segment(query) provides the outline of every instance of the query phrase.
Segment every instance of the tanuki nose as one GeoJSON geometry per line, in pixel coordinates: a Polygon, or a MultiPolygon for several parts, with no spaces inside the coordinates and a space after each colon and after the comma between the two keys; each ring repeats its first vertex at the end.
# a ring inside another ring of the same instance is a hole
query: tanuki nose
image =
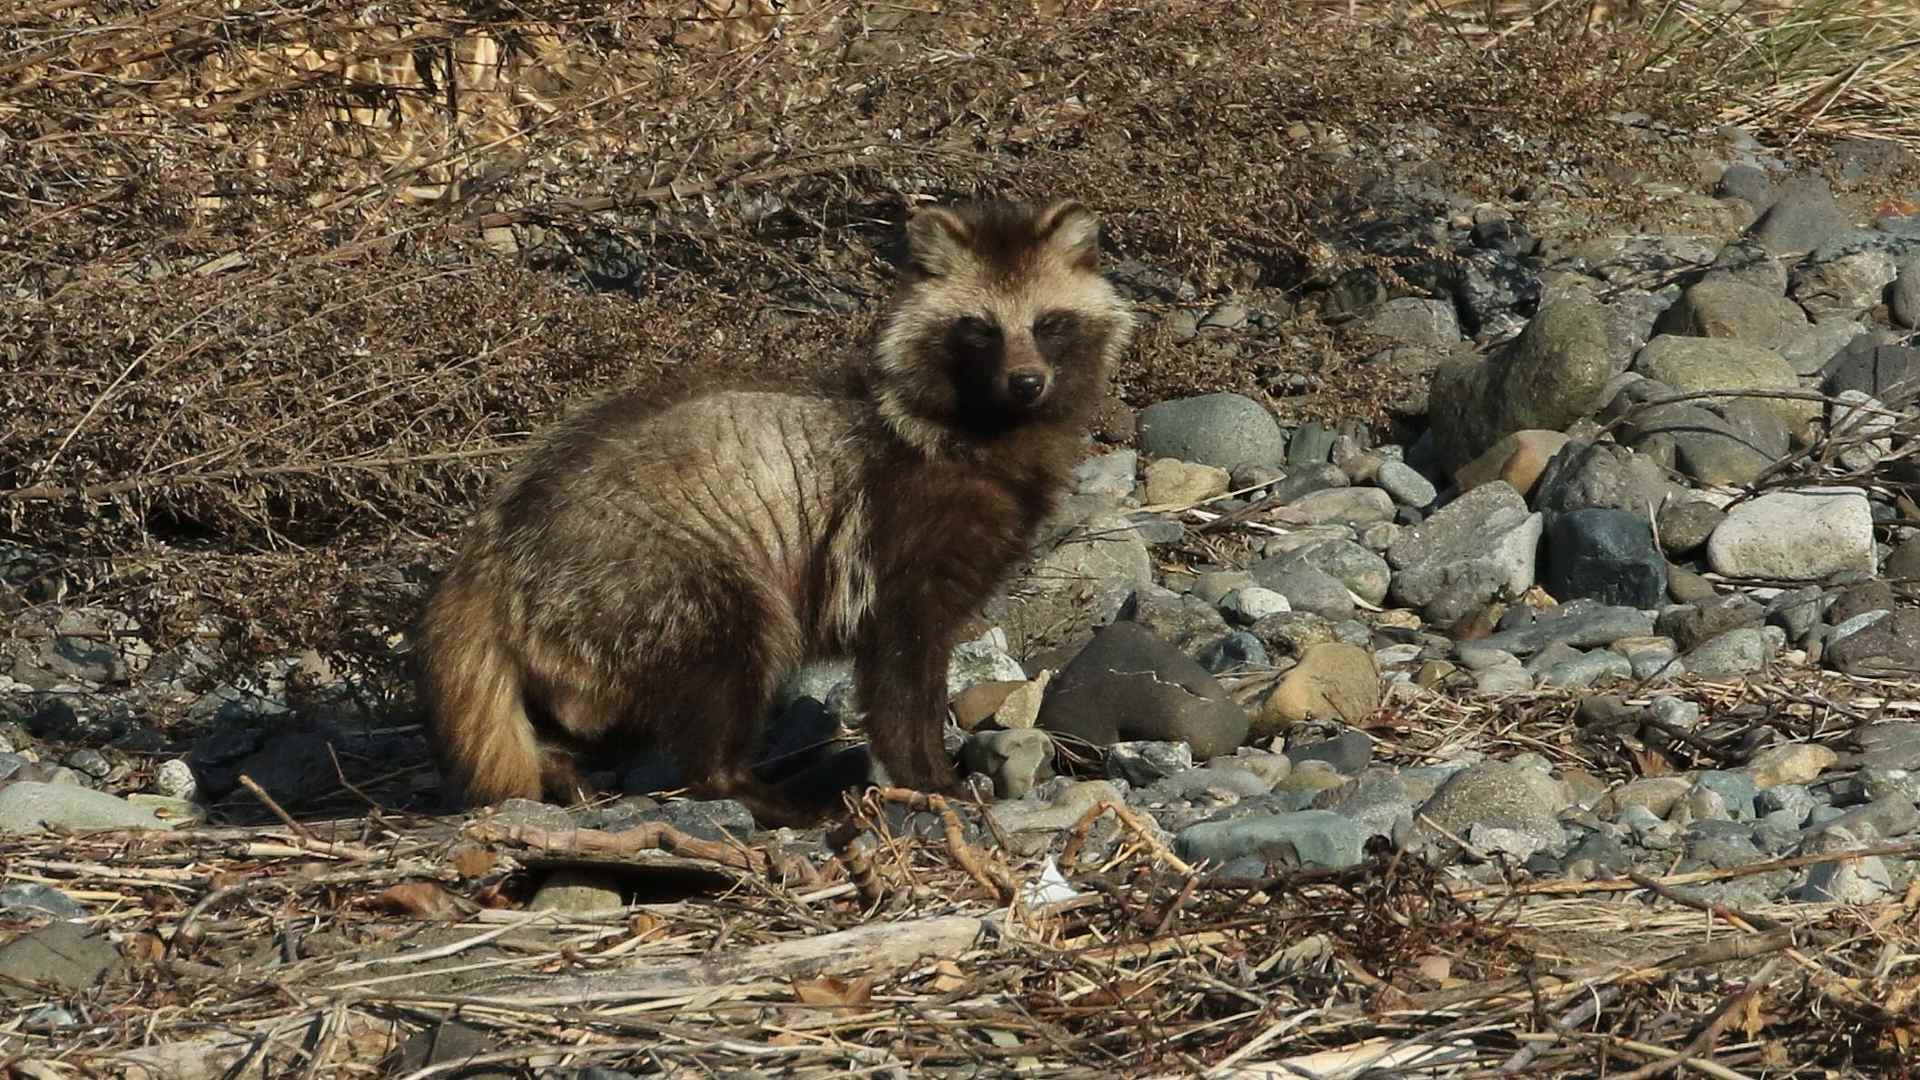
{"type": "Polygon", "coordinates": [[[1023,371],[1012,374],[1008,380],[1009,393],[1014,400],[1022,404],[1032,404],[1039,400],[1045,388],[1045,379],[1041,374],[1023,371]]]}

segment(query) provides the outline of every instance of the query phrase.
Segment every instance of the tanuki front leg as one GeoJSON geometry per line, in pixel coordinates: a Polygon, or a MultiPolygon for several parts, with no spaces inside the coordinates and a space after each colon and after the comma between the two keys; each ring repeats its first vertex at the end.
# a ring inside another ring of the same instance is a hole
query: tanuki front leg
{"type": "Polygon", "coordinates": [[[922,634],[909,618],[879,620],[859,658],[855,681],[867,715],[866,725],[872,754],[895,785],[930,793],[951,793],[958,790],[958,779],[944,746],[943,733],[947,710],[947,672],[950,648],[944,639],[922,634]]]}

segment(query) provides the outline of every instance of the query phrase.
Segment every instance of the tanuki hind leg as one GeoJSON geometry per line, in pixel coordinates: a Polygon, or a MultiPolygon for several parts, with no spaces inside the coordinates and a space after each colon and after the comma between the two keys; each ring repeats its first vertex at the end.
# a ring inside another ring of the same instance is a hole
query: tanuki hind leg
{"type": "Polygon", "coordinates": [[[730,798],[745,805],[760,825],[800,827],[817,823],[829,812],[829,806],[805,804],[753,775],[752,756],[762,722],[773,698],[773,678],[768,671],[757,670],[755,665],[744,664],[730,670],[703,672],[704,678],[689,681],[696,688],[688,697],[699,704],[687,710],[678,740],[684,770],[696,789],[710,798],[730,798]]]}

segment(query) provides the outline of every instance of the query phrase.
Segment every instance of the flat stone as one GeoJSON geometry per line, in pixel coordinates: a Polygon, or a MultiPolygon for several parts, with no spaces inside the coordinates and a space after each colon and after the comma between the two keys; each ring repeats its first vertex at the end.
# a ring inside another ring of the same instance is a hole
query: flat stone
{"type": "Polygon", "coordinates": [[[1592,651],[1552,664],[1541,671],[1537,681],[1538,686],[1574,689],[1581,689],[1604,683],[1627,680],[1633,678],[1633,666],[1625,656],[1609,651],[1592,651]]]}
{"type": "Polygon", "coordinates": [[[1675,304],[1666,310],[1654,325],[1657,333],[1699,337],[1740,339],[1769,346],[1808,324],[1807,314],[1797,305],[1783,298],[1782,292],[1732,279],[1708,277],[1688,287],[1675,304]]]}
{"type": "Polygon", "coordinates": [[[1733,630],[1761,625],[1765,610],[1758,602],[1737,593],[1664,611],[1655,621],[1656,632],[1672,638],[1682,651],[1689,651],[1710,640],[1733,630]]]}
{"type": "Polygon", "coordinates": [[[1175,837],[1175,849],[1182,859],[1219,864],[1252,855],[1281,866],[1339,869],[1357,865],[1363,860],[1363,846],[1371,834],[1365,825],[1336,813],[1322,810],[1305,810],[1297,812],[1245,817],[1190,825],[1175,837]]]}
{"type": "Polygon", "coordinates": [[[1112,744],[1107,748],[1106,769],[1109,779],[1123,780],[1136,788],[1146,787],[1175,774],[1194,768],[1193,748],[1182,742],[1131,741],[1112,744]]]}
{"type": "Polygon", "coordinates": [[[20,780],[0,787],[0,836],[43,832],[48,827],[82,830],[115,829],[168,829],[180,823],[162,820],[149,810],[139,808],[111,794],[73,785],[20,780]]]}
{"type": "Polygon", "coordinates": [[[1815,319],[1857,318],[1880,303],[1888,288],[1896,280],[1897,268],[1893,255],[1886,250],[1866,249],[1846,252],[1827,259],[1810,258],[1794,266],[1790,272],[1789,295],[1815,319]]]}
{"type": "Polygon", "coordinates": [[[1651,636],[1654,629],[1654,613],[1631,608],[1577,601],[1559,607],[1533,623],[1497,632],[1477,643],[1483,647],[1503,650],[1518,656],[1532,655],[1550,644],[1559,643],[1582,649],[1606,646],[1619,639],[1651,636]]]}
{"type": "Polygon", "coordinates": [[[1319,490],[1303,495],[1287,504],[1288,508],[1309,524],[1332,523],[1353,526],[1394,520],[1395,507],[1392,496],[1380,489],[1366,486],[1319,490]]]}
{"type": "Polygon", "coordinates": [[[1844,350],[1859,337],[1871,337],[1866,327],[1852,320],[1835,318],[1822,321],[1797,330],[1772,344],[1798,376],[1818,375],[1844,350]]]}
{"type": "Polygon", "coordinates": [[[1281,573],[1304,566],[1317,570],[1340,582],[1344,587],[1365,602],[1376,605],[1382,603],[1387,596],[1391,579],[1390,567],[1384,559],[1351,540],[1337,539],[1308,544],[1285,555],[1270,558],[1254,565],[1253,570],[1257,580],[1263,574],[1281,573]]]}
{"type": "Polygon", "coordinates": [[[591,869],[562,867],[548,873],[527,905],[529,911],[552,911],[576,914],[586,914],[619,909],[625,907],[619,878],[606,872],[591,869]]]}
{"type": "Polygon", "coordinates": [[[1852,225],[1836,202],[1830,187],[1824,180],[1809,178],[1783,185],[1778,197],[1770,208],[1756,221],[1750,233],[1770,250],[1781,254],[1811,251],[1852,225]]]}
{"type": "Polygon", "coordinates": [[[1549,462],[1534,491],[1534,507],[1550,517],[1573,510],[1600,507],[1646,514],[1649,507],[1662,506],[1673,487],[1659,463],[1623,444],[1571,439],[1549,462]]]}
{"type": "Polygon", "coordinates": [[[1439,496],[1434,484],[1417,471],[1398,460],[1388,460],[1381,463],[1375,478],[1375,483],[1389,494],[1397,504],[1418,509],[1431,505],[1439,496]]]}
{"type": "Polygon", "coordinates": [[[1256,585],[1250,585],[1234,590],[1221,599],[1220,608],[1229,620],[1239,625],[1251,625],[1270,615],[1292,611],[1292,607],[1286,597],[1277,591],[1256,585]]]}
{"type": "MultiPolygon", "coordinates": [[[[1294,611],[1314,614],[1330,620],[1349,619],[1355,609],[1352,595],[1342,582],[1316,567],[1287,557],[1280,557],[1255,563],[1251,569],[1260,585],[1285,597],[1294,611]]],[[[1260,633],[1256,623],[1255,634],[1260,633]]]]}
{"type": "Polygon", "coordinates": [[[28,932],[0,948],[0,997],[35,998],[39,996],[21,988],[18,984],[43,984],[64,993],[77,993],[91,988],[110,970],[120,965],[122,959],[102,928],[61,920],[28,932]]]}
{"type": "Polygon", "coordinates": [[[1863,490],[1853,487],[1832,487],[1771,492],[1734,506],[1707,542],[1708,559],[1714,570],[1726,576],[1792,580],[1817,580],[1848,569],[1873,573],[1875,561],[1871,510],[1863,490]]]}

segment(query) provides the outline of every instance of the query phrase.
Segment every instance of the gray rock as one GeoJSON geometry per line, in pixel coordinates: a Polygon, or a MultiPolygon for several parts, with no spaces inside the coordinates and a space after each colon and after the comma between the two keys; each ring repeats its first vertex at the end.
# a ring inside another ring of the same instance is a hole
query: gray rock
{"type": "Polygon", "coordinates": [[[1033,728],[975,732],[969,735],[961,750],[960,759],[967,771],[987,776],[992,780],[996,799],[1017,799],[1028,795],[1037,785],[1053,778],[1054,742],[1045,732],[1033,728]]]}
{"type": "Polygon", "coordinates": [[[1859,323],[1845,319],[1828,319],[1797,330],[1772,344],[1798,376],[1808,376],[1820,373],[1838,355],[1858,338],[1870,336],[1866,328],[1859,323]]]}
{"type": "Polygon", "coordinates": [[[1649,508],[1663,505],[1672,486],[1658,463],[1622,444],[1575,439],[1565,444],[1548,462],[1535,489],[1535,507],[1549,517],[1574,510],[1599,507],[1646,514],[1649,508]]]}
{"type": "Polygon", "coordinates": [[[1318,463],[1294,469],[1275,483],[1269,490],[1269,497],[1279,504],[1286,505],[1315,492],[1350,486],[1350,481],[1344,471],[1329,463],[1318,463]]]}
{"type": "Polygon", "coordinates": [[[1629,511],[1595,507],[1558,514],[1548,534],[1546,563],[1541,582],[1550,594],[1562,600],[1589,598],[1605,604],[1651,609],[1661,602],[1667,587],[1666,561],[1654,542],[1652,530],[1644,516],[1629,511]]]}
{"type": "Polygon", "coordinates": [[[1557,814],[1570,803],[1562,786],[1540,770],[1505,762],[1490,761],[1468,767],[1447,780],[1422,807],[1416,828],[1432,837],[1442,839],[1441,830],[1463,839],[1473,826],[1511,829],[1536,839],[1543,848],[1557,850],[1566,842],[1557,814]]]}
{"type": "Polygon", "coordinates": [[[1286,463],[1291,466],[1305,466],[1329,463],[1332,447],[1336,439],[1336,432],[1315,421],[1308,421],[1295,430],[1288,440],[1286,463]]]}
{"type": "Polygon", "coordinates": [[[1663,638],[1652,638],[1631,642],[1617,641],[1609,647],[1626,659],[1633,679],[1644,682],[1669,681],[1678,678],[1685,673],[1685,665],[1678,660],[1678,650],[1671,642],[1663,638]]]}
{"type": "Polygon", "coordinates": [[[1283,754],[1296,769],[1305,762],[1316,761],[1325,763],[1344,776],[1356,776],[1368,767],[1373,751],[1373,740],[1362,731],[1348,730],[1332,738],[1298,746],[1289,746],[1283,754]]]}
{"type": "Polygon", "coordinates": [[[1607,646],[1620,639],[1651,636],[1654,631],[1654,613],[1632,608],[1602,605],[1586,601],[1575,601],[1558,607],[1532,623],[1497,632],[1478,642],[1481,647],[1504,650],[1518,656],[1531,655],[1556,642],[1583,649],[1607,646]]]}
{"type": "Polygon", "coordinates": [[[1902,607],[1874,621],[1865,628],[1830,643],[1825,650],[1824,659],[1835,668],[1847,674],[1869,676],[1912,676],[1920,671],[1920,609],[1902,607]]]}
{"type": "Polygon", "coordinates": [[[1149,786],[1136,789],[1130,796],[1130,801],[1151,808],[1165,807],[1169,804],[1192,803],[1208,806],[1232,805],[1242,800],[1268,794],[1271,788],[1261,777],[1242,769],[1220,769],[1203,767],[1187,769],[1160,779],[1149,786]]]}
{"type": "Polygon", "coordinates": [[[1362,326],[1369,333],[1409,344],[1450,348],[1461,340],[1458,316],[1451,301],[1405,297],[1388,301],[1362,320],[1362,326]]]}
{"type": "Polygon", "coordinates": [[[17,883],[0,888],[0,912],[19,917],[50,915],[60,919],[76,919],[86,915],[85,907],[58,889],[36,883],[17,883]]]}
{"type": "Polygon", "coordinates": [[[1255,575],[1260,576],[1262,564],[1274,564],[1265,573],[1281,573],[1301,566],[1310,567],[1331,577],[1367,603],[1379,605],[1387,594],[1391,578],[1390,566],[1384,559],[1363,547],[1348,540],[1331,540],[1310,544],[1285,555],[1255,563],[1255,575]]]}
{"type": "Polygon", "coordinates": [[[185,759],[170,759],[160,763],[154,774],[154,790],[160,794],[177,799],[192,800],[198,797],[198,785],[191,767],[185,759]]]}
{"type": "Polygon", "coordinates": [[[1043,730],[1099,746],[1130,740],[1185,741],[1201,758],[1230,752],[1247,738],[1249,718],[1204,668],[1135,623],[1122,621],[1106,626],[1052,679],[1036,724],[1043,730]]]}
{"type": "MultiPolygon", "coordinates": [[[[1894,893],[1891,874],[1885,860],[1877,856],[1864,856],[1857,858],[1818,863],[1808,868],[1806,879],[1793,894],[1797,899],[1807,902],[1834,902],[1850,904],[1867,904],[1886,899],[1894,893]]],[[[1803,854],[1846,852],[1869,846],[1842,827],[1830,826],[1803,846],[1803,854]]]]}
{"type": "Polygon", "coordinates": [[[1073,476],[1075,494],[1104,496],[1116,499],[1125,498],[1134,491],[1139,454],[1131,449],[1123,449],[1091,456],[1076,467],[1073,476]]]}
{"type": "Polygon", "coordinates": [[[1787,448],[1768,444],[1787,440],[1775,417],[1772,430],[1755,437],[1726,415],[1728,404],[1713,407],[1677,401],[1654,400],[1633,407],[1619,433],[1621,440],[1654,461],[1671,454],[1665,462],[1703,485],[1742,486],[1755,481],[1787,448]]]}
{"type": "Polygon", "coordinates": [[[1175,852],[1188,861],[1206,860],[1218,864],[1253,855],[1278,866],[1309,866],[1337,869],[1358,865],[1363,859],[1363,846],[1371,834],[1364,824],[1325,810],[1306,810],[1297,812],[1243,817],[1195,824],[1180,831],[1175,838],[1175,852]]]}
{"type": "Polygon", "coordinates": [[[1286,596],[1272,589],[1256,585],[1249,585],[1232,591],[1223,598],[1220,604],[1221,611],[1233,622],[1247,627],[1270,615],[1291,611],[1291,606],[1286,596]]]}
{"type": "MultiPolygon", "coordinates": [[[[1852,809],[1811,826],[1806,830],[1807,840],[1813,844],[1821,834],[1839,830],[1864,841],[1895,840],[1920,829],[1920,812],[1912,801],[1902,797],[1881,800],[1852,809]]],[[[1810,814],[1810,820],[1818,815],[1810,814]]]]}
{"type": "Polygon", "coordinates": [[[1813,250],[1837,234],[1850,228],[1851,224],[1836,202],[1830,187],[1823,179],[1801,179],[1782,186],[1778,198],[1752,227],[1751,235],[1775,253],[1793,253],[1813,250]]]}
{"type": "MultiPolygon", "coordinates": [[[[1344,583],[1315,567],[1284,556],[1255,563],[1251,568],[1261,585],[1286,597],[1294,612],[1305,612],[1333,620],[1346,619],[1356,610],[1352,597],[1344,583]]],[[[1257,623],[1253,632],[1261,634],[1257,623]]]]}
{"type": "Polygon", "coordinates": [[[1703,278],[1704,282],[1736,283],[1760,290],[1777,301],[1784,298],[1788,282],[1787,266],[1762,244],[1750,237],[1741,237],[1723,246],[1703,278]]]}
{"type": "Polygon", "coordinates": [[[1391,496],[1385,491],[1375,488],[1357,488],[1349,487],[1312,492],[1293,500],[1287,506],[1313,524],[1329,523],[1355,526],[1391,521],[1395,518],[1395,507],[1391,496]]]}
{"type": "Polygon", "coordinates": [[[1742,594],[1735,593],[1690,605],[1685,605],[1663,611],[1655,620],[1655,631],[1673,639],[1682,651],[1691,650],[1711,639],[1736,629],[1760,626],[1765,618],[1764,606],[1742,594]]]}
{"type": "Polygon", "coordinates": [[[1709,277],[1687,288],[1678,301],[1664,312],[1655,325],[1657,333],[1712,338],[1732,338],[1770,346],[1810,324],[1804,311],[1796,304],[1783,298],[1782,292],[1729,279],[1709,277]]]}
{"type": "Polygon", "coordinates": [[[1026,674],[1021,664],[1007,653],[1004,634],[990,632],[980,638],[960,643],[951,652],[949,661],[947,695],[949,699],[976,684],[992,681],[1025,681],[1026,674]]]}
{"type": "Polygon", "coordinates": [[[1446,361],[1435,372],[1429,397],[1429,418],[1443,465],[1450,471],[1468,463],[1510,432],[1532,428],[1560,431],[1601,404],[1600,393],[1613,372],[1604,310],[1591,300],[1572,298],[1545,302],[1510,347],[1485,361],[1463,358],[1446,361]]]}
{"type": "Polygon", "coordinates": [[[1156,403],[1140,411],[1138,423],[1139,451],[1151,458],[1170,457],[1185,461],[1231,468],[1247,463],[1278,467],[1286,461],[1286,438],[1270,413],[1262,405],[1240,394],[1217,393],[1156,403]]]}
{"type": "Polygon", "coordinates": [[[1249,668],[1263,668],[1271,666],[1271,660],[1263,642],[1255,634],[1245,631],[1235,631],[1205,646],[1195,654],[1198,661],[1206,670],[1213,674],[1249,668]]]}
{"type": "Polygon", "coordinates": [[[1501,649],[1485,647],[1481,642],[1470,640],[1456,642],[1454,648],[1455,656],[1465,668],[1476,672],[1495,667],[1518,664],[1519,660],[1515,655],[1501,649]]]}
{"type": "Polygon", "coordinates": [[[1678,558],[1687,556],[1699,550],[1726,516],[1724,511],[1712,503],[1697,499],[1670,502],[1660,509],[1656,520],[1662,549],[1669,555],[1678,558]]]}
{"type": "Polygon", "coordinates": [[[1835,396],[1849,390],[1860,391],[1896,409],[1906,408],[1920,398],[1920,348],[1877,344],[1872,335],[1863,334],[1852,339],[1826,366],[1822,373],[1824,392],[1835,396]]]}
{"type": "Polygon", "coordinates": [[[1731,577],[1751,577],[1788,580],[1816,580],[1844,570],[1873,571],[1875,562],[1871,509],[1862,490],[1853,486],[1774,491],[1734,506],[1707,542],[1708,559],[1716,572],[1731,577]]]}
{"type": "Polygon", "coordinates": [[[1450,625],[1495,599],[1518,597],[1533,584],[1543,520],[1540,514],[1530,514],[1520,520],[1499,526],[1490,526],[1477,550],[1452,557],[1438,556],[1403,570],[1393,581],[1389,595],[1402,605],[1417,608],[1428,623],[1450,625]]]}
{"type": "Polygon", "coordinates": [[[1192,748],[1183,742],[1127,741],[1115,743],[1107,748],[1106,771],[1109,779],[1123,780],[1135,788],[1144,788],[1175,774],[1194,769],[1192,748]]]}
{"type": "MultiPolygon", "coordinates": [[[[1632,369],[1681,393],[1690,394],[1719,391],[1800,391],[1799,381],[1791,366],[1774,350],[1744,341],[1663,335],[1654,336],[1636,357],[1632,369]]],[[[1762,399],[1789,433],[1800,433],[1820,415],[1818,402],[1782,398],[1762,399]]]]}
{"type": "Polygon", "coordinates": [[[22,984],[47,986],[65,994],[87,990],[122,962],[118,951],[102,928],[61,920],[29,932],[0,947],[0,997],[31,998],[40,996],[22,988],[22,984]]]}
{"type": "Polygon", "coordinates": [[[1381,464],[1375,482],[1400,505],[1420,509],[1431,505],[1439,495],[1435,486],[1417,471],[1398,460],[1389,460],[1381,464]]]}
{"type": "Polygon", "coordinates": [[[1847,252],[1825,260],[1808,259],[1796,265],[1790,273],[1789,295],[1815,319],[1855,319],[1880,303],[1898,274],[1893,254],[1885,250],[1867,249],[1847,252]]]}
{"type": "Polygon", "coordinates": [[[19,780],[0,788],[0,836],[43,832],[48,827],[83,830],[106,829],[165,829],[177,824],[162,820],[150,811],[138,808],[113,795],[73,785],[19,780]]]}
{"type": "Polygon", "coordinates": [[[1312,808],[1330,811],[1360,823],[1372,833],[1399,839],[1408,835],[1412,822],[1413,798],[1406,783],[1395,770],[1384,768],[1367,768],[1345,785],[1320,792],[1313,797],[1312,808]]]}
{"type": "Polygon", "coordinates": [[[1697,775],[1695,781],[1696,787],[1714,792],[1719,796],[1729,816],[1736,821],[1753,821],[1756,816],[1756,808],[1759,792],[1752,777],[1743,773],[1721,770],[1706,770],[1697,775]]]}
{"type": "Polygon", "coordinates": [[[1725,169],[1716,185],[1716,193],[1723,197],[1743,199],[1757,208],[1765,208],[1772,200],[1772,187],[1765,171],[1755,166],[1743,163],[1734,163],[1725,169]]]}
{"type": "Polygon", "coordinates": [[[1897,277],[1888,297],[1891,317],[1896,324],[1911,329],[1920,329],[1920,250],[1914,250],[1902,256],[1897,266],[1897,277]]]}
{"type": "Polygon", "coordinates": [[[1854,738],[1863,762],[1880,768],[1920,770],[1920,722],[1905,721],[1883,722],[1866,725],[1856,730],[1854,738]]]}
{"type": "Polygon", "coordinates": [[[1627,680],[1633,678],[1633,665],[1626,657],[1612,651],[1596,650],[1554,663],[1542,670],[1538,679],[1538,686],[1577,689],[1608,682],[1627,680]]]}
{"type": "Polygon", "coordinates": [[[1870,470],[1893,450],[1893,434],[1901,420],[1901,415],[1858,389],[1839,392],[1829,406],[1829,429],[1835,439],[1848,441],[1836,457],[1843,469],[1870,470]]]}

